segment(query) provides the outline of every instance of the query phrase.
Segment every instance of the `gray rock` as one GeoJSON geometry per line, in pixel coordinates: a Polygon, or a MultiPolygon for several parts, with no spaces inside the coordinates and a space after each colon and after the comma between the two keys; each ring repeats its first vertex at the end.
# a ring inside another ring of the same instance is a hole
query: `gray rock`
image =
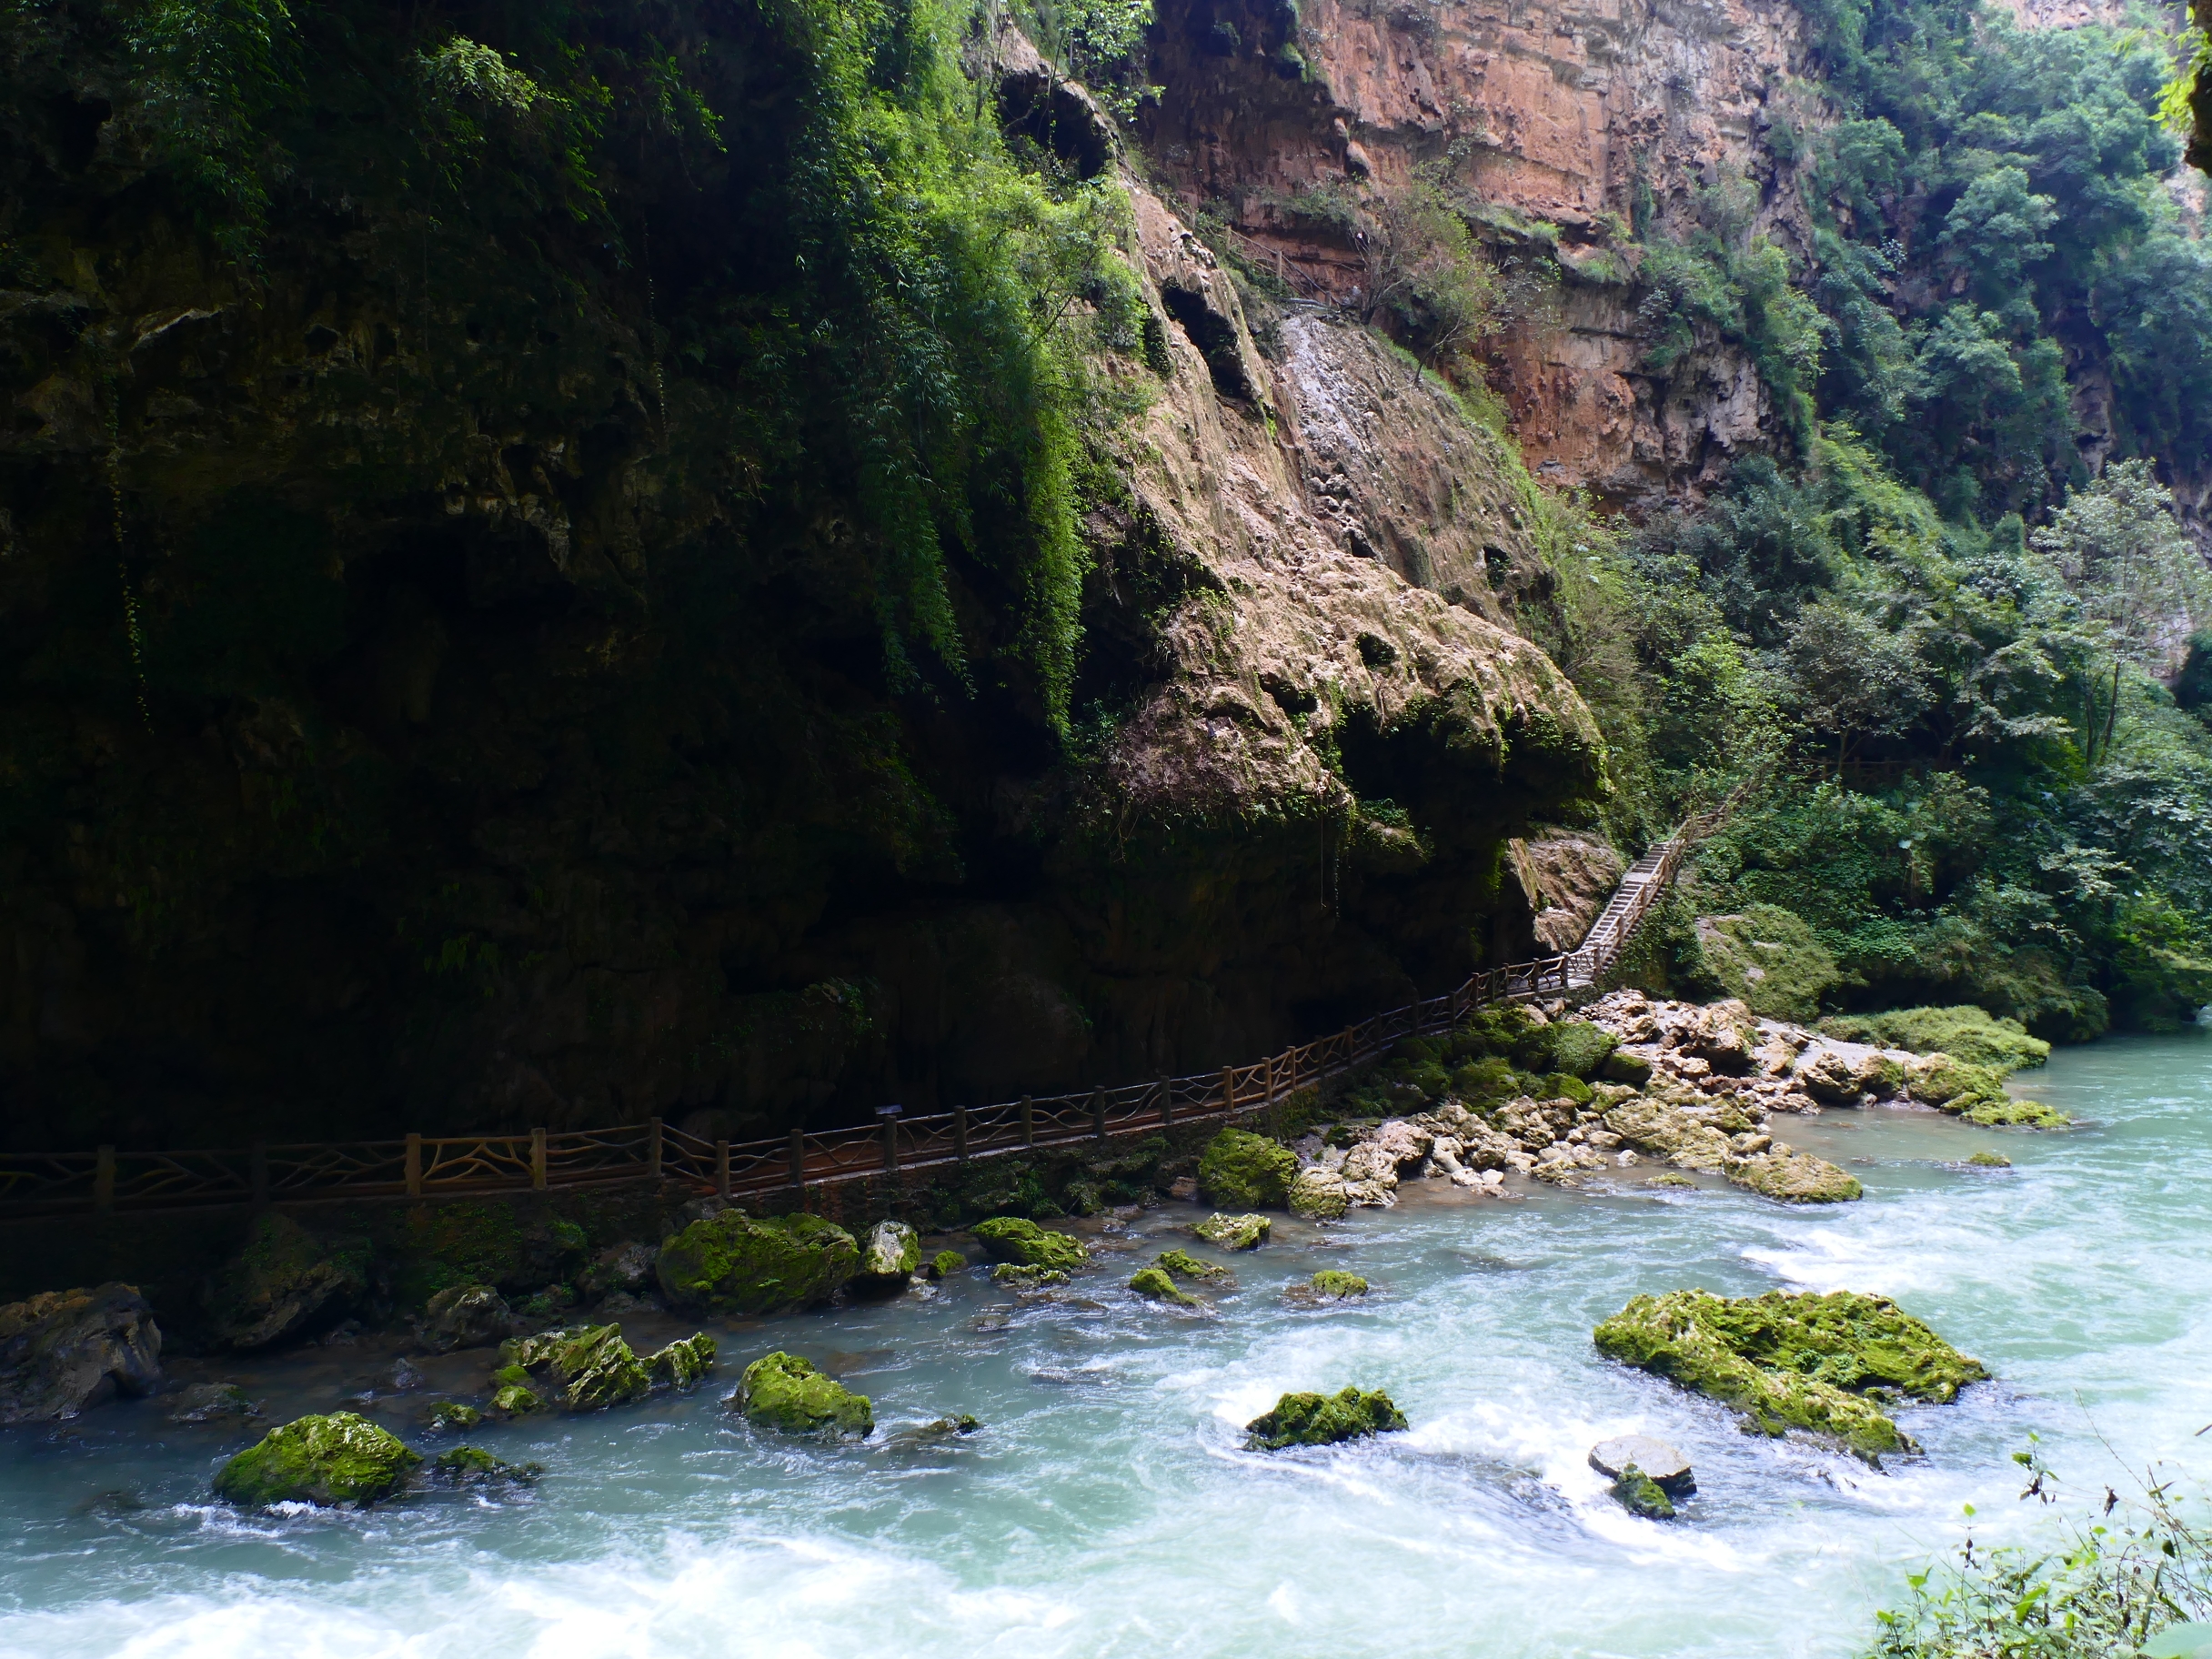
{"type": "Polygon", "coordinates": [[[159,1387],[161,1336],[146,1302],[133,1286],[112,1282],[96,1288],[45,1292],[0,1308],[0,1424],[66,1419],[117,1395],[142,1396],[159,1387]]]}
{"type": "Polygon", "coordinates": [[[635,1240],[612,1245],[598,1252],[578,1278],[578,1288],[588,1297],[602,1297],[619,1292],[638,1295],[651,1284],[658,1255],[658,1248],[635,1240]]]}
{"type": "Polygon", "coordinates": [[[417,1328],[423,1345],[434,1352],[447,1352],[464,1348],[492,1345],[512,1334],[515,1322],[511,1309],[496,1290],[487,1284],[466,1284],[447,1287],[432,1297],[417,1328]]]}
{"type": "Polygon", "coordinates": [[[172,1423],[186,1424],[256,1415],[259,1413],[241,1386],[233,1382],[207,1382],[190,1385],[177,1395],[168,1418],[172,1423]]]}
{"type": "Polygon", "coordinates": [[[1591,1450],[1588,1460],[1592,1468],[1618,1483],[1632,1465],[1670,1496],[1684,1496],[1696,1490],[1691,1465],[1683,1453],[1670,1444],[1647,1436],[1629,1435],[1604,1441],[1591,1450]]]}
{"type": "Polygon", "coordinates": [[[913,1228],[894,1219],[877,1222],[863,1239],[860,1261],[851,1282],[859,1291],[888,1291],[905,1285],[921,1265],[919,1236],[913,1228]]]}
{"type": "Polygon", "coordinates": [[[307,1334],[347,1309],[366,1289],[369,1252],[365,1240],[319,1238],[286,1215],[272,1212],[259,1218],[245,1248],[209,1281],[203,1296],[216,1336],[224,1346],[237,1350],[256,1350],[307,1334]]]}

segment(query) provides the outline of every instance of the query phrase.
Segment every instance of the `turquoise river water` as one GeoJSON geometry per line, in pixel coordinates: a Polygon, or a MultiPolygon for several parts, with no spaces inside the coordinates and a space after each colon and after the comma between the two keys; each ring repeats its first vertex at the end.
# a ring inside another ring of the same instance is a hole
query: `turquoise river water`
{"type": "MultiPolygon", "coordinates": [[[[2020,1502],[2011,1453],[2031,1432],[2081,1500],[2157,1458],[2191,1480],[2212,1474],[2212,1034],[2113,1040],[2066,1052],[2025,1081],[2085,1123],[2062,1136],[1979,1131],[1927,1114],[1875,1109],[1787,1124],[1787,1138],[1854,1168],[1868,1195],[1849,1207],[1789,1211],[1714,1183],[1684,1194],[1636,1188],[1473,1201],[1437,1182],[1326,1232],[1285,1222],[1206,1315],[1141,1305],[1117,1287],[1195,1214],[1170,1206],[1095,1230],[1108,1268],[1060,1298],[1016,1302],[978,1274],[890,1302],[715,1329],[725,1356],[714,1387],[637,1409],[483,1431],[475,1443],[548,1466],[536,1491],[503,1501],[445,1493],[354,1513],[237,1514],[206,1499],[208,1475],[248,1434],[167,1426],[159,1401],[106,1407],[57,1432],[0,1432],[0,1654],[50,1658],[284,1654],[304,1659],[711,1655],[1282,1659],[1440,1655],[1851,1655],[1910,1569],[1960,1540],[1972,1503],[1977,1538],[2049,1523],[2052,1513],[2020,1502]],[[1745,1437],[1724,1412],[1598,1358],[1588,1332],[1634,1293],[1691,1285],[1739,1294],[1777,1287],[1885,1292],[1991,1367],[1997,1380],[1901,1418],[1926,1450],[1878,1473],[1815,1444],[1745,1437]],[[742,1363],[774,1346],[810,1354],[875,1401],[880,1429],[869,1443],[830,1447],[756,1435],[719,1405],[742,1363]],[[1413,1430],[1329,1452],[1248,1454],[1238,1428],[1285,1389],[1388,1388],[1413,1430]],[[1584,1462],[1594,1441],[1631,1429],[1662,1434],[1692,1455],[1701,1491],[1672,1525],[1629,1519],[1584,1462]],[[1360,1272],[1376,1287],[1363,1306],[1302,1308],[1283,1292],[1324,1264],[1360,1272]],[[919,1443],[900,1430],[952,1410],[974,1413],[986,1429],[950,1446],[919,1443]],[[1987,1146],[2015,1161],[1995,1171],[1959,1161],[1987,1146]]],[[[390,1354],[340,1347],[243,1373],[275,1420],[387,1386],[390,1354]]],[[[383,1393],[366,1408],[416,1439],[428,1393],[383,1393]]],[[[448,1389],[481,1378],[479,1354],[427,1368],[448,1389]]],[[[640,1344],[672,1327],[634,1321],[640,1344]]]]}

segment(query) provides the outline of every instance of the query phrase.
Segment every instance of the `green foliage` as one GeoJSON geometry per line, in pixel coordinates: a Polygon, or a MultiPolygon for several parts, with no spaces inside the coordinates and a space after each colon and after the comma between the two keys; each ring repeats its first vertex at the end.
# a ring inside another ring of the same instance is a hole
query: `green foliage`
{"type": "Polygon", "coordinates": [[[1775,905],[1754,904],[1741,915],[1701,918],[1696,928],[1702,972],[1726,995],[1743,1000],[1755,1015],[1802,1022],[1817,1016],[1823,999],[1842,978],[1835,958],[1803,920],[1775,905]]]}
{"type": "MultiPolygon", "coordinates": [[[[1879,1635],[1868,1659],[2104,1659],[2105,1655],[2138,1653],[2151,1659],[2190,1654],[2212,1641],[2212,1629],[2198,1622],[2212,1616],[2212,1540],[2184,1511],[2184,1498],[2168,1481],[2147,1481],[2132,1499],[2108,1493],[2100,1519],[2067,1523],[2046,1542],[1987,1547],[1967,1539],[1956,1557],[1908,1576],[1909,1604],[1880,1614],[1879,1635]]],[[[2059,1476],[2044,1463],[2032,1435],[2028,1448],[2013,1454],[2026,1481],[2020,1498],[2052,1504],[2061,1496],[2059,1476]]]]}
{"type": "Polygon", "coordinates": [[[1040,51],[1064,75],[1081,81],[1104,106],[1124,119],[1131,117],[1141,97],[1157,96],[1160,89],[1142,83],[1145,36],[1153,21],[1152,0],[1016,0],[1015,9],[1040,51]]]}

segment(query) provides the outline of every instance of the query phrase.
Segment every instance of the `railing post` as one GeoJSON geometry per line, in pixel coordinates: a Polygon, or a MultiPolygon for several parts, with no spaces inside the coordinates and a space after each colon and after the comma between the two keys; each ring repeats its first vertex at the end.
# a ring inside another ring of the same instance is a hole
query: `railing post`
{"type": "Polygon", "coordinates": [[[116,1149],[111,1145],[101,1145],[96,1150],[94,1191],[95,1212],[103,1215],[112,1214],[114,1208],[116,1176],[116,1149]]]}
{"type": "Polygon", "coordinates": [[[664,1151],[663,1120],[656,1115],[649,1120],[648,1159],[649,1178],[657,1181],[662,1178],[664,1151]]]}
{"type": "Polygon", "coordinates": [[[895,1173],[898,1168],[896,1138],[897,1131],[897,1122],[895,1118],[884,1118],[882,1124],[881,1133],[883,1165],[886,1173],[895,1173]]]}
{"type": "Polygon", "coordinates": [[[1236,1109],[1236,1100],[1233,1066],[1224,1066],[1222,1077],[1222,1085],[1224,1102],[1225,1115],[1233,1115],[1236,1109]]]}
{"type": "Polygon", "coordinates": [[[1274,1060],[1272,1055],[1262,1060],[1262,1081],[1264,1103],[1271,1106],[1275,1102],[1277,1096],[1274,1070],[1274,1060]]]}
{"type": "Polygon", "coordinates": [[[1172,1086],[1169,1078],[1163,1074],[1158,1080],[1159,1103],[1163,1131],[1172,1127],[1173,1117],[1172,1086]]]}
{"type": "Polygon", "coordinates": [[[965,1104],[958,1104],[954,1110],[954,1146],[956,1161],[966,1163],[969,1155],[968,1143],[968,1109],[965,1104]]]}
{"type": "Polygon", "coordinates": [[[1021,1102],[1021,1143],[1025,1149],[1034,1146],[1033,1096],[1024,1095],[1021,1102]]]}
{"type": "Polygon", "coordinates": [[[1104,1084],[1095,1084],[1091,1101],[1093,1138],[1103,1141],[1106,1137],[1106,1108],[1104,1084]]]}
{"type": "Polygon", "coordinates": [[[530,1162],[532,1190],[542,1191],[547,1188],[547,1131],[542,1126],[531,1130],[530,1162]]]}
{"type": "MultiPolygon", "coordinates": [[[[406,1138],[405,1171],[405,1187],[407,1195],[411,1198],[422,1197],[423,1182],[422,1136],[417,1132],[409,1132],[406,1138]]],[[[265,1160],[257,1155],[256,1171],[257,1187],[266,1166],[265,1160]]]]}
{"type": "Polygon", "coordinates": [[[792,1186],[803,1190],[805,1183],[804,1131],[794,1127],[789,1133],[788,1155],[789,1181],[792,1186]]]}
{"type": "Polygon", "coordinates": [[[731,1189],[729,1161],[729,1141],[719,1139],[716,1142],[716,1195],[726,1202],[731,1198],[731,1189]]]}

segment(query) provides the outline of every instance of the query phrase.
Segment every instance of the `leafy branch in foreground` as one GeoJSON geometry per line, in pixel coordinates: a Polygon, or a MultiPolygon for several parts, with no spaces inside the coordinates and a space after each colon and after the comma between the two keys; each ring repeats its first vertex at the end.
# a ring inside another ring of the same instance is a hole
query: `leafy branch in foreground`
{"type": "MultiPolygon", "coordinates": [[[[2056,1547],[2010,1546],[1983,1549],[1970,1536],[1951,1561],[1908,1578],[1913,1599],[1905,1609],[1879,1613],[1880,1634],[1869,1659],[2178,1659],[2212,1645],[2212,1630],[2198,1623],[2212,1614],[2212,1534],[2187,1516],[2172,1483],[2146,1476],[2139,1497],[2126,1500],[2107,1487],[2098,1521],[2068,1525],[2056,1547]]],[[[2029,1449],[2013,1454],[2030,1477],[2021,1498],[2054,1503],[2059,1480],[2042,1460],[2032,1437],[2029,1449]]]]}

